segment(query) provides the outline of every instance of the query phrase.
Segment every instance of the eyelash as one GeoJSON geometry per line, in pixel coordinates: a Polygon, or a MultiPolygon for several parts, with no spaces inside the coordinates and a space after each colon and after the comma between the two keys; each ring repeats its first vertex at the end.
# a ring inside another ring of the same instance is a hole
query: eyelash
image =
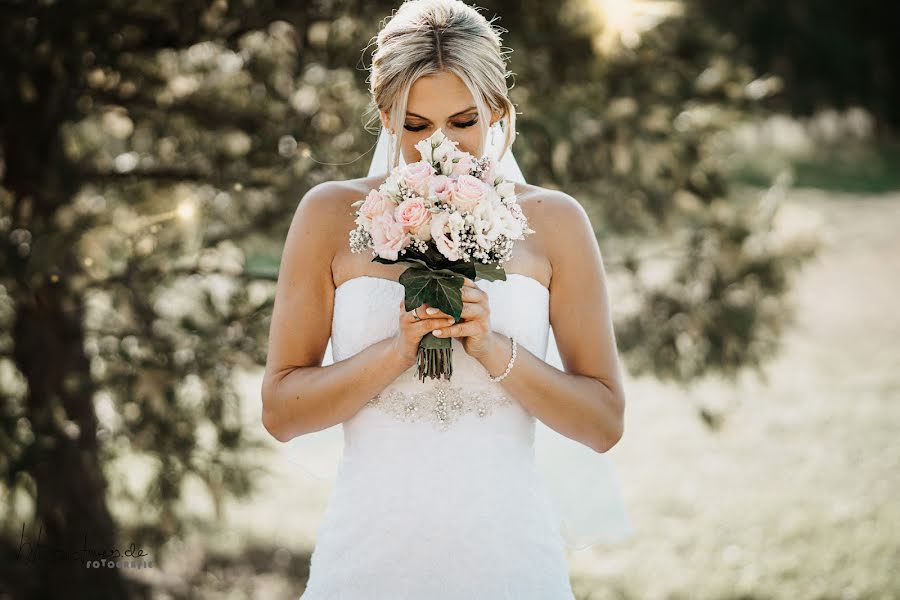
{"type": "MultiPolygon", "coordinates": [[[[476,124],[479,119],[475,118],[467,122],[456,124],[456,127],[461,128],[465,128],[470,127],[476,124]]],[[[424,125],[415,127],[408,125],[404,125],[405,129],[411,132],[416,132],[424,130],[427,126],[424,125]]]]}

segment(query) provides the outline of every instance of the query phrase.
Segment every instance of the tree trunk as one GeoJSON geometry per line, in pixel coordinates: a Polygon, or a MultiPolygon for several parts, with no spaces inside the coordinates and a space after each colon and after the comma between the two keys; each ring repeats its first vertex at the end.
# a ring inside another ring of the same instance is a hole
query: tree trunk
{"type": "Polygon", "coordinates": [[[106,504],[106,483],[98,456],[97,421],[93,406],[89,363],[83,351],[82,312],[81,299],[67,289],[64,281],[53,283],[46,281],[18,307],[15,331],[15,359],[29,386],[27,412],[35,437],[26,466],[36,485],[36,523],[25,531],[24,543],[19,545],[20,560],[25,560],[30,551],[37,560],[30,565],[40,573],[39,596],[51,597],[50,589],[69,598],[83,597],[99,599],[128,597],[125,582],[117,568],[87,566],[90,559],[108,557],[118,546],[115,524],[106,504]],[[56,559],[59,551],[65,554],[65,559],[56,559]]]}

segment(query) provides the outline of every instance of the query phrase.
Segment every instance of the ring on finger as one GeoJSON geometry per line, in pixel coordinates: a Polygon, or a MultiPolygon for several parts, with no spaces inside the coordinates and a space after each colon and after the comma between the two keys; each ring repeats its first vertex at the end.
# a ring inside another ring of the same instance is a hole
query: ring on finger
{"type": "Polygon", "coordinates": [[[413,309],[412,313],[416,321],[422,320],[421,319],[417,314],[417,308],[413,309]]]}

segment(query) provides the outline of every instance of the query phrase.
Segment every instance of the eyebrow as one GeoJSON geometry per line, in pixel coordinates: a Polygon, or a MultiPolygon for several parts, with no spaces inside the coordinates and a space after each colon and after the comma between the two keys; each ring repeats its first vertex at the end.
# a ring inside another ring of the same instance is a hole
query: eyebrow
{"type": "MultiPolygon", "coordinates": [[[[463,114],[477,108],[475,106],[471,106],[450,116],[450,118],[463,114]]],[[[407,116],[413,116],[428,121],[429,119],[417,114],[411,112],[407,112],[407,116]]]]}

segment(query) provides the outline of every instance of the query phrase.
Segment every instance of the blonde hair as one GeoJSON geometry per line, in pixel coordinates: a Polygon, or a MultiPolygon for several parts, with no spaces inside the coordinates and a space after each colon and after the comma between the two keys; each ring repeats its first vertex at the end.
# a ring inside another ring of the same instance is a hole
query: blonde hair
{"type": "Polygon", "coordinates": [[[374,40],[376,45],[368,82],[373,103],[369,110],[375,111],[374,119],[378,121],[378,110],[385,110],[395,132],[388,151],[389,160],[388,171],[399,164],[402,132],[410,89],[419,77],[445,72],[453,73],[463,81],[470,91],[477,107],[485,144],[492,113],[499,113],[504,135],[497,158],[502,158],[515,139],[516,110],[508,95],[506,77],[514,74],[506,69],[506,57],[511,50],[503,48],[500,33],[507,30],[492,24],[496,17],[489,21],[474,7],[459,0],[406,0],[384,23],[374,40]]]}

